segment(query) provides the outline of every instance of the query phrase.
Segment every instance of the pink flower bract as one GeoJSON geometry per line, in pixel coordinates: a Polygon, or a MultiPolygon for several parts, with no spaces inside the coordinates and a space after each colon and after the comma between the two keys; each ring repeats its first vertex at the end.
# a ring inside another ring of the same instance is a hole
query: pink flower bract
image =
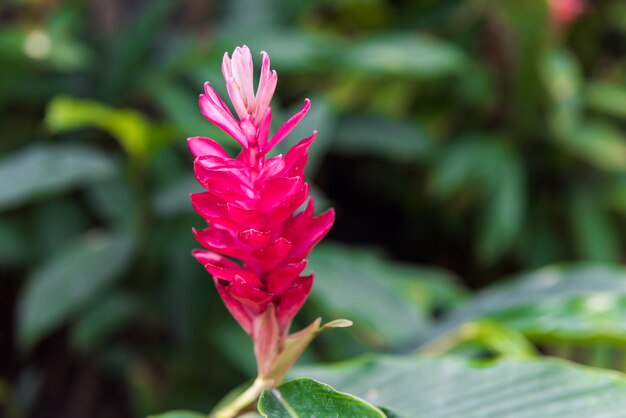
{"type": "Polygon", "coordinates": [[[260,79],[255,94],[253,76],[253,60],[248,47],[235,48],[231,58],[225,53],[222,69],[229,95],[237,116],[235,117],[209,83],[205,83],[205,92],[199,96],[200,111],[210,121],[236,140],[242,147],[241,152],[232,159],[218,143],[208,138],[196,137],[188,139],[189,149],[195,158],[194,165],[195,176],[206,191],[191,195],[192,204],[197,213],[206,220],[209,228],[193,231],[197,240],[206,249],[193,251],[193,255],[213,277],[217,289],[227,308],[242,327],[256,341],[265,338],[260,335],[271,331],[257,331],[262,317],[271,318],[276,322],[277,330],[271,330],[273,336],[276,332],[279,343],[287,336],[292,319],[302,306],[310,292],[313,282],[313,274],[303,275],[311,248],[327,234],[334,221],[334,212],[330,210],[314,218],[314,205],[304,173],[309,147],[315,138],[316,132],[299,142],[285,154],[268,158],[267,154],[290,133],[310,108],[310,100],[306,100],[302,109],[282,125],[274,135],[270,136],[272,113],[270,102],[277,84],[277,73],[270,70],[270,57],[263,51],[260,79]],[[271,315],[263,315],[271,309],[271,315]]]}

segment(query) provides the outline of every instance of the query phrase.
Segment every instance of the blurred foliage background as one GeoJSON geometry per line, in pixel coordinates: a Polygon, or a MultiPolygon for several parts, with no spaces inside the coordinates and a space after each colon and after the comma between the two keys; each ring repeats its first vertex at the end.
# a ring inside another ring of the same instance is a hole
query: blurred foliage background
{"type": "Polygon", "coordinates": [[[311,299],[297,319],[299,327],[317,317],[354,319],[354,329],[321,336],[304,361],[342,360],[367,351],[444,353],[480,357],[555,355],[587,364],[619,370],[626,370],[626,272],[618,263],[625,261],[626,165],[626,3],[618,0],[585,3],[582,13],[567,0],[304,0],[182,0],[3,0],[0,9],[0,415],[15,418],[139,417],[175,407],[207,411],[228,391],[255,374],[249,339],[228,315],[204,270],[189,255],[195,244],[190,229],[202,220],[192,212],[188,194],[197,190],[184,138],[209,135],[236,153],[235,144],[201,117],[196,100],[206,79],[225,94],[220,72],[221,54],[245,43],[257,54],[266,49],[279,76],[274,120],[282,121],[309,96],[314,107],[291,138],[292,143],[317,129],[320,133],[312,149],[309,173],[319,205],[336,207],[337,221],[327,240],[311,257],[317,279],[311,299]]]}

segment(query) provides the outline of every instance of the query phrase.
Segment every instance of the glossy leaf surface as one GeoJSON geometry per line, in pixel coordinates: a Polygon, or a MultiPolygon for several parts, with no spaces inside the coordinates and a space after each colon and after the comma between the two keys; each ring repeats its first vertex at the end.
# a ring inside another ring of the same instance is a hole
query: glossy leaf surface
{"type": "Polygon", "coordinates": [[[103,292],[117,279],[129,260],[133,246],[127,237],[104,236],[88,236],[72,244],[62,252],[56,254],[39,268],[28,280],[18,308],[18,335],[20,343],[24,346],[29,346],[79,310],[94,297],[101,297],[103,292]]]}
{"type": "Polygon", "coordinates": [[[49,196],[72,188],[76,186],[88,184],[93,181],[109,177],[114,173],[115,167],[113,162],[105,153],[91,148],[75,146],[34,146],[5,157],[0,160],[0,210],[8,209],[43,196],[49,196]]]}
{"type": "Polygon", "coordinates": [[[276,388],[263,393],[259,401],[259,411],[264,417],[273,418],[279,418],[340,417],[383,418],[387,416],[382,411],[354,396],[344,393],[338,392],[328,385],[306,378],[301,378],[286,382],[276,388]]]}
{"type": "Polygon", "coordinates": [[[437,330],[439,335],[452,329],[470,319],[487,317],[496,319],[511,327],[519,330],[536,341],[590,341],[599,340],[626,343],[626,270],[618,266],[590,263],[576,263],[551,266],[512,277],[507,281],[482,291],[451,314],[437,330]]]}
{"type": "Polygon", "coordinates": [[[399,416],[409,418],[555,418],[559,417],[578,418],[626,418],[626,377],[621,374],[588,368],[562,361],[550,360],[503,360],[493,364],[474,364],[461,359],[451,358],[438,359],[413,357],[367,357],[342,364],[297,369],[293,375],[305,376],[328,383],[338,390],[354,394],[373,404],[388,408],[399,416]]]}

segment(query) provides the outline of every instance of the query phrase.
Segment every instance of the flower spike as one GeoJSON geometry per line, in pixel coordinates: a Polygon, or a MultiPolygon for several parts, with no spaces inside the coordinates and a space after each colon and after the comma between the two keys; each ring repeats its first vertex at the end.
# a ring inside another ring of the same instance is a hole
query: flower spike
{"type": "MultiPolygon", "coordinates": [[[[255,391],[277,385],[313,338],[327,328],[349,325],[349,321],[335,321],[322,328],[319,319],[305,329],[290,335],[289,330],[293,319],[309,296],[315,275],[304,273],[310,251],[329,231],[334,221],[334,213],[332,209],[317,217],[313,216],[314,203],[304,173],[309,147],[315,139],[316,132],[299,142],[284,155],[268,158],[266,154],[289,134],[310,109],[311,103],[307,98],[302,108],[271,136],[270,129],[272,114],[270,103],[277,84],[277,72],[270,69],[269,55],[263,51],[259,83],[255,93],[253,61],[249,48],[244,46],[235,49],[231,56],[227,53],[223,56],[222,71],[235,116],[208,82],[199,100],[201,112],[208,120],[235,139],[243,147],[236,157],[230,157],[218,143],[208,138],[196,137],[188,138],[188,147],[194,158],[194,173],[205,191],[191,195],[192,204],[196,212],[206,220],[208,228],[192,231],[204,250],[194,250],[192,254],[212,276],[220,296],[231,314],[253,341],[259,376],[254,386],[245,395],[246,402],[254,398],[255,391]]],[[[237,401],[218,416],[232,416],[244,401],[237,401]]]]}

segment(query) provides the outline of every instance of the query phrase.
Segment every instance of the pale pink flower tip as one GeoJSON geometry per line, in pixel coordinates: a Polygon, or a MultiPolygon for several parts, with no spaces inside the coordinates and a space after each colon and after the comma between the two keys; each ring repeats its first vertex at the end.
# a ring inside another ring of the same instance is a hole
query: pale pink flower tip
{"type": "Polygon", "coordinates": [[[268,54],[262,51],[262,64],[261,73],[257,90],[255,96],[253,84],[253,63],[252,56],[248,47],[244,45],[236,48],[232,55],[232,60],[226,52],[223,57],[222,72],[227,86],[228,92],[236,112],[240,120],[250,118],[258,126],[266,113],[277,84],[277,75],[274,70],[270,71],[270,62],[268,54]]]}

